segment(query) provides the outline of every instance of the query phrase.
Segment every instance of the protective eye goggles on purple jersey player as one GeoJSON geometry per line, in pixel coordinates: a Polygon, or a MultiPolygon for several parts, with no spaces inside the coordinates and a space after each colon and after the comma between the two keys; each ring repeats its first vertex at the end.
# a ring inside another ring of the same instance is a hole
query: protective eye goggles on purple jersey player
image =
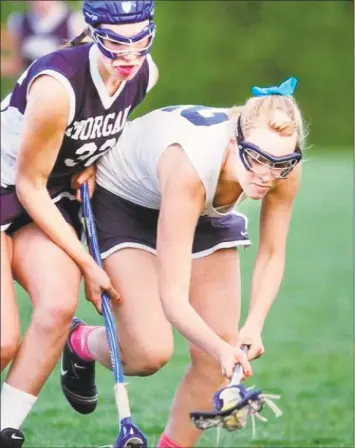
{"type": "Polygon", "coordinates": [[[241,126],[241,118],[239,117],[237,125],[237,140],[239,153],[242,163],[247,170],[259,175],[264,175],[270,173],[276,179],[286,179],[302,158],[302,153],[299,147],[296,148],[294,153],[284,156],[276,157],[264,151],[259,147],[249,142],[245,141],[241,126]]]}
{"type": "Polygon", "coordinates": [[[111,59],[115,59],[125,55],[134,53],[144,57],[151,49],[155,34],[155,25],[153,21],[155,4],[154,0],[147,0],[131,1],[125,0],[121,1],[115,0],[108,1],[94,0],[84,0],[83,5],[83,12],[85,20],[90,29],[92,38],[98,46],[101,52],[107,57],[111,59]],[[147,26],[137,34],[133,36],[123,36],[109,29],[104,28],[105,24],[116,25],[120,25],[145,22],[149,22],[147,26]],[[117,44],[117,50],[114,48],[117,44]],[[107,44],[111,45],[108,48],[107,44]]]}
{"type": "Polygon", "coordinates": [[[111,59],[114,59],[125,56],[129,54],[135,54],[142,57],[148,54],[152,47],[155,34],[155,24],[151,21],[141,32],[129,38],[118,34],[109,29],[101,28],[94,28],[90,26],[91,34],[92,38],[98,46],[101,52],[107,57],[111,59]],[[113,48],[115,45],[119,46],[117,50],[113,48]],[[113,43],[110,48],[108,44],[113,43]],[[145,40],[146,44],[142,46],[145,40]]]}

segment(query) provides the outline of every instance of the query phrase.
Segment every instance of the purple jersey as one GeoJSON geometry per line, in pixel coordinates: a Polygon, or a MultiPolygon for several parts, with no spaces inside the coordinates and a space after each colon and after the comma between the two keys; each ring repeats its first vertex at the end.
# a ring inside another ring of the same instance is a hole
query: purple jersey
{"type": "Polygon", "coordinates": [[[35,61],[30,67],[19,79],[12,94],[7,97],[2,103],[1,120],[1,160],[2,164],[1,183],[4,187],[15,184],[15,172],[18,146],[27,102],[27,92],[34,79],[43,74],[47,74],[57,79],[67,90],[70,101],[70,110],[68,123],[63,140],[55,165],[49,178],[48,186],[54,185],[67,180],[73,174],[92,164],[97,159],[114,146],[118,140],[126,123],[129,113],[142,101],[146,94],[149,80],[149,67],[152,59],[149,55],[133,80],[122,83],[120,87],[114,95],[110,97],[99,73],[97,64],[98,50],[94,44],[85,44],[77,47],[60,49],[35,61]]]}

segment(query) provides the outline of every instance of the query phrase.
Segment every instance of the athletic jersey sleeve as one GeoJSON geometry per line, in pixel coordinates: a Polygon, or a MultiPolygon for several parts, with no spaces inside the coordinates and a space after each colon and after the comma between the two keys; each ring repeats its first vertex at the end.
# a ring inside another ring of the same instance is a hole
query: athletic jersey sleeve
{"type": "Polygon", "coordinates": [[[146,95],[148,90],[149,78],[149,64],[147,58],[146,58],[143,63],[139,71],[135,77],[131,82],[133,82],[135,86],[135,94],[133,102],[131,112],[142,102],[146,95]]]}
{"type": "Polygon", "coordinates": [[[75,74],[75,69],[66,59],[62,54],[53,53],[41,58],[41,63],[36,63],[31,66],[29,74],[30,75],[27,90],[27,96],[33,83],[39,76],[46,75],[53,77],[64,87],[68,94],[69,100],[69,109],[68,126],[73,120],[75,115],[76,105],[76,97],[71,80],[75,74]]]}
{"type": "Polygon", "coordinates": [[[151,208],[159,208],[161,196],[157,167],[162,153],[173,144],[179,144],[182,148],[203,184],[206,191],[206,205],[213,203],[215,192],[225,149],[229,140],[229,126],[227,121],[211,126],[196,126],[187,119],[181,116],[178,110],[172,107],[153,111],[128,123],[116,147],[101,158],[98,164],[97,178],[98,184],[115,194],[140,205],[151,208]]]}
{"type": "Polygon", "coordinates": [[[129,133],[139,135],[139,157],[141,165],[146,167],[147,172],[158,182],[157,174],[157,168],[161,154],[170,146],[174,144],[180,145],[204,185],[206,192],[206,202],[212,202],[214,197],[220,169],[222,163],[224,151],[228,143],[229,137],[229,128],[225,122],[211,126],[196,126],[180,115],[179,111],[175,111],[169,112],[167,108],[153,112],[137,120],[136,124],[141,128],[137,133],[133,128],[129,133]]]}
{"type": "Polygon", "coordinates": [[[157,79],[158,74],[158,70],[156,65],[151,55],[149,53],[147,56],[148,68],[149,72],[148,77],[148,83],[146,93],[147,93],[155,86],[157,79]]]}

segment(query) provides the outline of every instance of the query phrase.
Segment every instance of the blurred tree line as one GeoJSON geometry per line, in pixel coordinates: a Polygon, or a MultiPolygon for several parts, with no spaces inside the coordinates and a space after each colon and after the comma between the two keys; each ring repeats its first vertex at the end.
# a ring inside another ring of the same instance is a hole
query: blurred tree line
{"type": "MultiPolygon", "coordinates": [[[[289,76],[298,76],[299,82],[296,97],[310,126],[309,142],[329,146],[352,146],[354,118],[353,108],[354,92],[353,74],[354,51],[353,30],[354,22],[353,1],[330,1],[276,1],[234,1],[230,0],[200,1],[158,0],[156,10],[157,36],[152,55],[160,68],[160,80],[158,85],[148,96],[146,100],[137,110],[136,115],[167,104],[203,104],[215,106],[226,106],[243,103],[249,96],[251,86],[256,85],[264,86],[277,84],[289,76]]],[[[1,1],[1,18],[3,23],[9,11],[23,7],[23,1],[1,1]]],[[[13,82],[2,82],[2,96],[9,89],[13,82]]],[[[80,2],[73,1],[71,6],[79,6],[80,2]]]]}

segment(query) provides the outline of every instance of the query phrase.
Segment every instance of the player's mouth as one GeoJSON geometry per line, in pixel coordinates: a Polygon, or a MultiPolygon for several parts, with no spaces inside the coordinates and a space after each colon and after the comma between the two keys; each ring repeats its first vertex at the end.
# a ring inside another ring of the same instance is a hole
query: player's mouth
{"type": "Polygon", "coordinates": [[[264,192],[270,189],[270,185],[262,185],[255,183],[253,183],[253,184],[257,190],[261,191],[259,192],[264,192]]]}
{"type": "Polygon", "coordinates": [[[136,65],[122,65],[115,67],[115,68],[120,76],[127,77],[131,75],[136,68],[136,65]]]}

